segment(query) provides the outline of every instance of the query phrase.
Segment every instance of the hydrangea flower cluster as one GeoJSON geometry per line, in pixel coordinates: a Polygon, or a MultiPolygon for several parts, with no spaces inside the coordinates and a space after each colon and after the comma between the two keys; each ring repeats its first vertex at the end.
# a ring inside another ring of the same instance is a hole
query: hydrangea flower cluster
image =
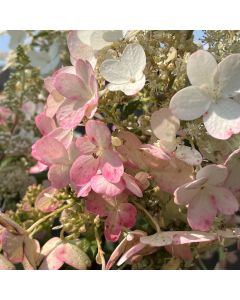
{"type": "MultiPolygon", "coordinates": [[[[185,121],[191,121],[203,117],[203,123],[208,134],[215,139],[226,140],[240,133],[240,106],[238,98],[240,91],[240,54],[230,54],[218,64],[212,54],[202,49],[188,55],[186,66],[188,79],[191,85],[176,89],[175,93],[168,93],[168,105],[155,107],[145,117],[139,109],[134,111],[136,118],[142,114],[138,120],[139,126],[136,130],[129,121],[126,127],[120,116],[128,111],[125,107],[136,101],[142,107],[151,100],[146,95],[151,76],[151,55],[132,33],[120,31],[71,31],[66,37],[72,65],[62,67],[44,80],[48,94],[44,109],[34,119],[41,136],[32,146],[32,156],[37,163],[28,170],[32,175],[46,171],[48,180],[44,185],[44,189],[39,193],[33,206],[46,215],[25,229],[4,215],[0,213],[0,248],[4,252],[0,257],[0,268],[13,269],[15,263],[21,263],[25,269],[59,269],[65,264],[77,269],[85,269],[91,265],[91,260],[78,242],[79,235],[83,233],[89,238],[93,232],[97,245],[96,261],[105,269],[124,264],[137,264],[143,256],[154,255],[163,247],[169,255],[182,260],[192,260],[194,255],[192,244],[205,243],[215,243],[220,240],[240,238],[236,213],[239,209],[240,185],[238,178],[240,156],[239,147],[221,164],[215,164],[205,158],[194,139],[188,135],[185,121]],[[61,229],[60,236],[49,239],[41,249],[34,235],[44,221],[61,213],[60,223],[56,229],[61,229]],[[103,240],[113,244],[121,240],[106,262],[102,246],[103,240]],[[160,206],[160,218],[155,217],[144,203],[155,200],[160,206]],[[164,213],[170,204],[175,214],[170,221],[171,226],[167,227],[164,213]],[[149,221],[152,229],[141,227],[141,213],[149,221]],[[126,46],[119,51],[111,52],[117,45],[122,43],[126,46]],[[63,191],[70,197],[57,198],[58,193],[63,191]],[[143,122],[145,137],[138,134],[143,122]],[[117,95],[117,102],[111,102],[111,95],[117,95]],[[181,230],[174,228],[180,221],[181,230]],[[67,224],[68,215],[74,215],[67,224]],[[112,108],[108,110],[108,106],[103,110],[106,103],[112,108]]],[[[172,48],[165,63],[168,67],[178,56],[176,48],[172,48]]],[[[0,122],[4,124],[9,112],[2,108],[0,122]]],[[[31,204],[26,210],[32,211],[31,204]]]]}

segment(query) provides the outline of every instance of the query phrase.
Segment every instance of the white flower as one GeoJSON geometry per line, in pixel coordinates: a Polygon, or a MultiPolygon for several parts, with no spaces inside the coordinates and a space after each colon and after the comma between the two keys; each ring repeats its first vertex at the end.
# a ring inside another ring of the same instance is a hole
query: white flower
{"type": "Polygon", "coordinates": [[[145,76],[143,73],[146,63],[146,58],[144,50],[139,44],[128,44],[124,50],[120,59],[121,60],[112,59],[108,59],[103,62],[100,68],[100,72],[104,79],[109,82],[108,89],[111,91],[121,91],[127,95],[134,95],[144,87],[145,81],[145,76]]]}
{"type": "Polygon", "coordinates": [[[192,86],[183,89],[176,93],[171,100],[170,105],[171,111],[181,120],[193,120],[198,118],[203,115],[203,121],[207,131],[213,137],[224,140],[230,138],[232,134],[236,134],[240,132],[240,103],[233,98],[238,95],[238,91],[240,88],[240,54],[234,54],[230,55],[217,65],[215,58],[208,52],[203,50],[199,50],[190,56],[187,65],[187,74],[192,86]]]}
{"type": "Polygon", "coordinates": [[[59,43],[55,41],[50,47],[48,52],[44,51],[42,51],[32,50],[28,52],[28,55],[31,61],[32,66],[39,68],[42,75],[46,75],[52,72],[58,65],[60,61],[59,56],[59,43]]]}
{"type": "Polygon", "coordinates": [[[109,46],[115,41],[122,39],[125,35],[127,31],[117,30],[80,30],[78,31],[72,31],[69,33],[67,41],[70,54],[70,58],[73,65],[75,65],[75,62],[79,59],[88,60],[91,64],[94,69],[97,60],[96,56],[98,51],[102,49],[107,46],[109,46]]]}

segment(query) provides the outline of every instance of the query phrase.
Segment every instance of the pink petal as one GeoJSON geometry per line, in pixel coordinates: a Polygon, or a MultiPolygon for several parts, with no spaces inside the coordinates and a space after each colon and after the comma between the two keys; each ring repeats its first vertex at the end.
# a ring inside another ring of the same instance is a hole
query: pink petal
{"type": "Polygon", "coordinates": [[[29,172],[30,174],[34,174],[39,173],[45,171],[48,167],[48,166],[38,161],[36,165],[32,166],[29,170],[29,172]]]}
{"type": "Polygon", "coordinates": [[[115,212],[109,216],[107,218],[105,221],[105,226],[104,233],[106,240],[109,240],[113,242],[116,242],[119,238],[121,234],[121,227],[120,218],[119,214],[115,212]]]}
{"type": "Polygon", "coordinates": [[[206,190],[203,190],[193,199],[189,205],[187,218],[188,222],[192,229],[196,230],[205,231],[209,231],[213,223],[215,217],[217,213],[217,209],[209,194],[206,190]]]}
{"type": "Polygon", "coordinates": [[[107,216],[108,212],[107,207],[108,209],[108,204],[106,200],[100,195],[96,194],[90,194],[87,200],[86,201],[86,209],[90,212],[101,217],[107,216]]]}
{"type": "Polygon", "coordinates": [[[81,105],[78,101],[65,100],[59,108],[56,117],[58,122],[61,127],[65,129],[70,129],[74,128],[78,126],[82,120],[85,114],[85,111],[86,107],[81,105]]]}
{"type": "Polygon", "coordinates": [[[196,175],[196,179],[204,178],[204,177],[208,179],[207,183],[212,185],[216,185],[221,184],[226,180],[228,173],[227,167],[223,165],[217,165],[214,164],[206,166],[198,171],[196,175]]]}
{"type": "Polygon", "coordinates": [[[88,61],[85,61],[81,59],[77,59],[75,67],[76,67],[76,73],[80,78],[82,81],[86,86],[90,86],[90,81],[91,77],[94,73],[93,69],[91,65],[88,61]]]}
{"type": "Polygon", "coordinates": [[[91,154],[96,151],[96,145],[91,142],[88,137],[89,136],[82,136],[84,137],[80,137],[76,139],[76,145],[78,148],[81,154],[91,154]]]}
{"type": "Polygon", "coordinates": [[[92,177],[91,182],[91,186],[93,190],[97,193],[102,194],[104,194],[108,196],[113,197],[123,192],[125,188],[125,185],[121,179],[118,183],[111,183],[106,180],[104,176],[100,175],[95,175],[97,176],[92,177]]]}
{"type": "Polygon", "coordinates": [[[119,182],[123,174],[124,170],[123,164],[118,154],[112,150],[108,150],[106,149],[103,153],[100,158],[100,164],[99,169],[100,167],[103,176],[109,181],[113,183],[115,183],[119,182]]]}
{"type": "Polygon", "coordinates": [[[51,118],[45,115],[45,113],[41,112],[43,113],[41,113],[35,117],[35,121],[36,125],[43,136],[46,135],[55,129],[56,127],[55,121],[51,118]]]}
{"type": "Polygon", "coordinates": [[[51,137],[45,136],[36,142],[33,146],[34,153],[34,157],[44,164],[48,165],[61,163],[69,161],[68,160],[68,155],[66,150],[62,143],[61,143],[57,140],[51,137]]]}
{"type": "Polygon", "coordinates": [[[135,225],[136,221],[137,210],[136,210],[135,206],[129,203],[121,203],[119,206],[119,212],[121,225],[126,227],[129,228],[133,227],[135,225]]]}
{"type": "Polygon", "coordinates": [[[50,95],[48,96],[45,110],[46,115],[51,118],[54,117],[58,110],[64,100],[64,97],[59,94],[59,97],[57,98],[52,95],[52,94],[48,94],[50,95]]]}
{"type": "Polygon", "coordinates": [[[138,197],[143,197],[143,194],[141,188],[139,186],[138,180],[137,180],[132,176],[126,173],[123,174],[123,179],[126,185],[126,188],[130,191],[135,195],[138,197]]]}
{"type": "MultiPolygon", "coordinates": [[[[174,158],[172,158],[167,165],[163,165],[159,164],[159,167],[152,168],[148,171],[153,177],[157,184],[163,191],[167,192],[172,193],[180,186],[193,180],[193,168],[189,165],[181,161],[174,158]]],[[[165,160],[164,163],[166,162],[165,160]]]]}
{"type": "Polygon", "coordinates": [[[144,144],[138,149],[140,149],[147,152],[149,154],[150,154],[155,157],[163,160],[169,160],[170,158],[168,154],[166,153],[160,148],[153,145],[148,144],[144,144]]]}
{"type": "Polygon", "coordinates": [[[228,188],[220,187],[210,187],[208,188],[211,194],[212,199],[213,199],[218,210],[220,212],[226,215],[233,215],[239,208],[239,204],[237,200],[230,190],[226,189],[228,188]]]}
{"type": "Polygon", "coordinates": [[[22,262],[23,258],[23,245],[24,237],[21,235],[16,235],[12,233],[7,230],[4,230],[2,234],[2,248],[8,260],[13,263],[18,263],[22,262]]]}
{"type": "Polygon", "coordinates": [[[49,255],[58,245],[62,243],[62,240],[61,239],[57,237],[53,237],[44,244],[41,250],[41,254],[45,256],[49,255]]]}
{"type": "Polygon", "coordinates": [[[75,268],[76,269],[80,270],[84,270],[91,265],[91,262],[87,255],[86,255],[84,251],[83,251],[75,245],[70,243],[65,243],[58,246],[55,251],[56,258],[75,268]]]}
{"type": "Polygon", "coordinates": [[[49,188],[44,189],[38,196],[35,203],[35,208],[45,213],[49,213],[55,210],[59,205],[60,204],[54,197],[58,190],[52,187],[47,187],[49,188]]]}
{"type": "Polygon", "coordinates": [[[75,190],[77,194],[77,197],[84,197],[88,196],[88,195],[90,192],[92,188],[91,189],[91,185],[90,182],[82,186],[79,186],[75,187],[75,190]]]}
{"type": "Polygon", "coordinates": [[[59,164],[54,164],[56,165],[52,165],[49,169],[48,176],[48,178],[51,183],[52,187],[59,189],[66,187],[70,182],[69,173],[70,168],[69,165],[59,164]]]}
{"type": "Polygon", "coordinates": [[[49,133],[48,136],[54,138],[63,144],[66,149],[68,149],[73,139],[73,131],[68,129],[66,130],[62,128],[56,128],[56,129],[49,133]]]}
{"type": "Polygon", "coordinates": [[[55,79],[54,85],[56,89],[59,93],[65,97],[70,100],[77,101],[79,101],[81,105],[84,105],[87,101],[91,99],[92,97],[91,91],[89,89],[78,76],[68,73],[61,73],[56,76],[55,79]]]}
{"type": "Polygon", "coordinates": [[[132,247],[124,253],[118,262],[117,265],[118,266],[122,265],[124,263],[135,255],[139,253],[145,248],[146,248],[146,245],[141,243],[138,243],[132,247]]]}
{"type": "Polygon", "coordinates": [[[70,173],[70,177],[74,184],[81,186],[89,182],[91,179],[97,172],[99,165],[99,159],[95,158],[91,155],[82,155],[77,159],[76,159],[71,168],[70,173]]]}
{"type": "Polygon", "coordinates": [[[46,256],[48,257],[45,257],[42,263],[39,268],[39,270],[57,270],[61,268],[64,263],[62,260],[57,257],[57,248],[55,249],[46,256]]]}
{"type": "Polygon", "coordinates": [[[101,121],[91,120],[87,121],[85,128],[86,132],[86,133],[91,142],[102,148],[108,148],[111,144],[111,135],[110,131],[105,123],[101,121]]]}
{"type": "Polygon", "coordinates": [[[206,179],[205,178],[201,178],[189,183],[187,183],[177,188],[174,193],[174,202],[177,204],[181,205],[185,205],[189,204],[200,191],[200,190],[202,186],[206,181],[206,179]]]}
{"type": "Polygon", "coordinates": [[[177,130],[179,129],[180,125],[180,121],[174,116],[169,108],[162,108],[159,110],[154,112],[151,117],[151,127],[155,136],[159,139],[163,139],[164,140],[169,139],[170,136],[175,138],[176,136],[177,130]]]}

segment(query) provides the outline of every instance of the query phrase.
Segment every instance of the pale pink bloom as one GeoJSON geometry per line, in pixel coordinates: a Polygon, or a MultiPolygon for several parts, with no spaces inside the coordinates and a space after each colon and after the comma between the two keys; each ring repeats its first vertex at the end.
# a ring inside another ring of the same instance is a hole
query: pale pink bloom
{"type": "Polygon", "coordinates": [[[90,181],[92,177],[96,175],[98,170],[100,170],[104,178],[108,181],[112,183],[117,183],[121,180],[124,170],[123,164],[120,158],[118,153],[114,151],[111,143],[111,133],[106,124],[100,121],[90,120],[86,124],[85,128],[86,132],[86,135],[77,139],[76,144],[81,154],[76,160],[73,164],[70,173],[71,179],[75,185],[80,186],[84,185],[90,181]]]}
{"type": "Polygon", "coordinates": [[[191,55],[187,63],[187,75],[192,85],[181,90],[176,93],[171,100],[170,105],[171,112],[181,120],[194,120],[202,116],[203,116],[203,122],[208,133],[213,137],[224,140],[230,138],[232,135],[240,132],[240,105],[234,97],[236,97],[240,88],[240,54],[233,54],[226,57],[223,61],[218,64],[213,56],[208,51],[199,50],[191,55]]]}
{"type": "Polygon", "coordinates": [[[72,142],[68,149],[61,142],[54,138],[50,136],[45,136],[39,140],[34,144],[34,148],[32,153],[33,157],[42,163],[49,167],[48,178],[51,183],[52,187],[57,188],[62,188],[67,186],[70,182],[70,174],[69,176],[70,169],[74,160],[78,157],[79,153],[78,149],[76,147],[74,142],[72,142]]]}
{"type": "Polygon", "coordinates": [[[92,118],[96,111],[98,103],[98,92],[97,81],[93,70],[89,62],[85,61],[79,59],[76,63],[76,67],[66,67],[58,71],[54,76],[53,85],[57,92],[61,95],[65,97],[65,99],[59,107],[57,111],[56,116],[58,123],[62,128],[69,129],[77,127],[82,120],[85,115],[88,118],[92,118]]]}
{"type": "Polygon", "coordinates": [[[78,247],[72,242],[70,243],[62,241],[59,237],[55,237],[49,240],[48,240],[46,244],[42,247],[41,254],[44,258],[38,270],[57,270],[61,268],[64,263],[65,263],[79,270],[84,270],[92,264],[88,256],[78,247]]]}
{"type": "Polygon", "coordinates": [[[6,107],[0,106],[0,125],[6,126],[7,124],[8,119],[11,115],[12,113],[10,109],[6,107]]]}
{"type": "Polygon", "coordinates": [[[239,199],[240,197],[240,181],[239,177],[240,165],[240,149],[237,149],[228,157],[224,164],[227,167],[228,171],[228,176],[224,184],[224,186],[231,190],[234,195],[239,199]]]}
{"type": "Polygon", "coordinates": [[[232,215],[239,209],[239,205],[235,197],[230,190],[223,186],[224,182],[228,175],[227,167],[220,165],[208,165],[197,172],[195,181],[185,184],[176,189],[174,193],[175,198],[174,200],[176,204],[188,206],[188,213],[187,217],[189,225],[194,229],[199,230],[206,231],[210,229],[217,214],[217,213],[221,213],[225,215],[232,215]]]}
{"type": "Polygon", "coordinates": [[[106,217],[105,222],[105,226],[104,230],[105,238],[114,242],[118,240],[120,236],[123,227],[130,228],[134,226],[136,222],[136,218],[137,212],[136,208],[131,204],[127,202],[128,195],[122,194],[116,197],[108,197],[92,193],[86,201],[86,206],[87,210],[101,217],[106,217]]]}
{"type": "Polygon", "coordinates": [[[170,193],[172,193],[180,186],[192,180],[193,180],[193,167],[190,165],[174,157],[173,157],[169,160],[160,160],[156,163],[149,166],[149,172],[155,181],[162,191],[170,193]]]}
{"type": "Polygon", "coordinates": [[[121,146],[117,147],[117,151],[120,153],[124,160],[126,166],[136,169],[140,169],[146,171],[156,182],[160,188],[164,191],[168,192],[173,193],[177,187],[181,186],[181,185],[190,181],[193,179],[193,170],[192,166],[174,157],[170,157],[166,154],[160,156],[162,157],[152,155],[151,151],[146,150],[146,148],[141,142],[136,135],[130,132],[125,131],[121,131],[118,135],[122,142],[121,146]]]}
{"type": "Polygon", "coordinates": [[[55,195],[58,191],[58,189],[51,187],[46,187],[37,197],[35,203],[35,208],[45,213],[49,213],[55,210],[59,207],[61,203],[60,202],[56,200],[55,195]]]}

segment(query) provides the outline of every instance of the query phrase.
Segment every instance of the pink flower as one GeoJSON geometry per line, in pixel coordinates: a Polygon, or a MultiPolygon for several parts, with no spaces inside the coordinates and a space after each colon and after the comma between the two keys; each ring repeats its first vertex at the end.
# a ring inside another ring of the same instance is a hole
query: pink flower
{"type": "Polygon", "coordinates": [[[114,242],[118,240],[121,234],[122,227],[130,228],[134,226],[136,222],[136,218],[137,212],[136,208],[131,204],[127,202],[127,194],[122,194],[116,197],[109,197],[103,196],[96,194],[90,194],[86,202],[86,206],[87,210],[101,217],[106,217],[105,222],[105,227],[104,232],[106,239],[114,242]]]}
{"type": "MultiPolygon", "coordinates": [[[[51,118],[47,116],[44,112],[43,112],[36,116],[35,121],[37,127],[42,135],[54,138],[60,142],[68,149],[71,143],[73,138],[73,134],[72,130],[66,130],[61,128],[57,128],[55,121],[51,118]]],[[[30,168],[29,173],[33,174],[41,172],[47,169],[48,165],[45,164],[39,161],[38,161],[36,165],[30,168]]],[[[35,147],[36,143],[32,145],[32,156],[38,160],[35,153],[35,147]]]]}
{"type": "Polygon", "coordinates": [[[222,186],[228,175],[228,171],[226,167],[222,165],[208,165],[197,172],[195,181],[185,184],[176,189],[174,193],[175,198],[174,200],[176,204],[183,205],[188,205],[188,215],[187,217],[189,225],[194,229],[199,230],[206,231],[210,229],[218,212],[227,215],[232,215],[239,209],[239,205],[235,197],[230,190],[222,186]]]}
{"type": "Polygon", "coordinates": [[[91,179],[92,177],[96,175],[98,170],[100,170],[104,178],[108,181],[112,183],[119,183],[124,171],[123,164],[117,152],[114,151],[111,144],[111,135],[110,131],[106,125],[102,121],[89,120],[86,124],[85,131],[86,129],[86,136],[77,139],[76,144],[81,154],[76,160],[73,164],[70,173],[71,179],[75,185],[80,186],[87,184],[91,179]]]}
{"type": "Polygon", "coordinates": [[[61,203],[60,202],[56,200],[55,195],[58,191],[56,188],[50,187],[48,187],[44,189],[38,196],[35,203],[35,208],[45,213],[49,213],[53,211],[60,206],[61,203]]]}
{"type": "Polygon", "coordinates": [[[98,91],[97,82],[95,77],[94,72],[89,62],[79,59],[76,63],[76,67],[66,67],[58,71],[54,76],[53,85],[56,91],[61,95],[66,98],[62,103],[57,110],[56,115],[57,120],[59,124],[62,128],[69,129],[74,128],[79,125],[85,115],[87,118],[92,118],[97,108],[98,102],[98,91]]]}
{"type": "Polygon", "coordinates": [[[59,237],[55,237],[51,239],[46,242],[42,249],[40,254],[44,256],[44,258],[38,270],[57,270],[61,268],[64,263],[65,263],[75,268],[75,269],[84,270],[92,264],[88,256],[79,248],[72,242],[63,242],[59,237]]]}
{"type": "Polygon", "coordinates": [[[74,142],[70,145],[68,149],[61,142],[54,138],[50,136],[45,136],[36,142],[33,146],[34,146],[32,154],[34,157],[36,159],[49,167],[48,178],[51,183],[52,187],[57,188],[62,188],[67,186],[70,182],[70,178],[69,174],[72,163],[76,159],[79,154],[78,150],[75,146],[74,142]]]}

